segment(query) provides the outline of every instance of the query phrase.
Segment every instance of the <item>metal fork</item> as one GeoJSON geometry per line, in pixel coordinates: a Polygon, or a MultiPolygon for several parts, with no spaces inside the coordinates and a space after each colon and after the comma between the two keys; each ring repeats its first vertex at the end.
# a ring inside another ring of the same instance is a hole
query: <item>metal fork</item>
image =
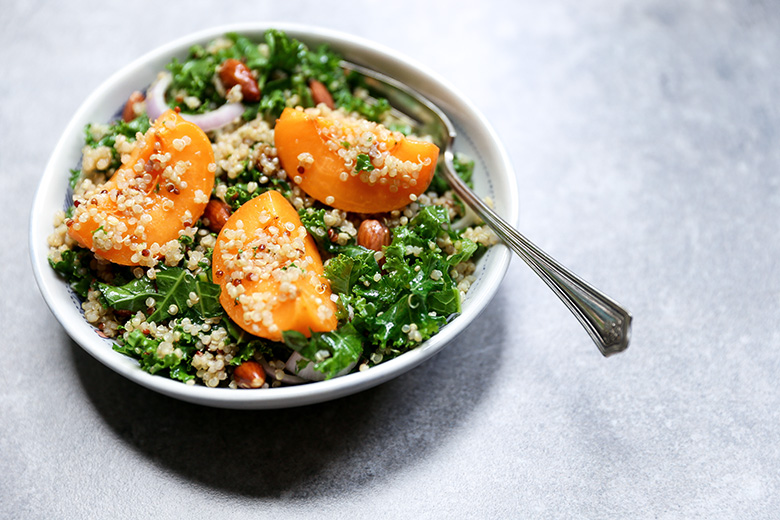
{"type": "Polygon", "coordinates": [[[441,155],[444,159],[442,171],[453,190],[497,235],[508,246],[530,266],[565,304],[582,325],[605,357],[623,351],[628,347],[632,317],[630,313],[615,301],[567,269],[531,242],[487,205],[467,186],[455,172],[454,165],[453,143],[456,137],[454,126],[444,112],[424,96],[391,77],[359,65],[344,61],[340,64],[346,71],[359,75],[372,95],[387,98],[395,115],[412,123],[416,131],[424,135],[430,135],[441,147],[441,155]]]}

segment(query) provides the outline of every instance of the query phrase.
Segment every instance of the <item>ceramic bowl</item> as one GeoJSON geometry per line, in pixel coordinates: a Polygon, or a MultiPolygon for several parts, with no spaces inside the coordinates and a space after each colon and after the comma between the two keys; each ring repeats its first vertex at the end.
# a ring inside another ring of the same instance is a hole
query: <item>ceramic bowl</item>
{"type": "Polygon", "coordinates": [[[378,385],[415,367],[441,350],[472,322],[488,304],[496,292],[510,263],[511,252],[501,244],[492,248],[478,261],[475,281],[467,295],[461,313],[447,324],[439,333],[416,349],[365,371],[325,381],[296,386],[253,390],[240,390],[190,385],[142,371],[134,360],[112,350],[112,341],[102,337],[84,318],[77,298],[62,279],[49,267],[47,237],[52,231],[53,214],[66,207],[69,170],[80,163],[84,126],[91,122],[108,122],[120,109],[132,91],[145,89],[172,58],[184,59],[190,46],[205,43],[227,32],[237,32],[259,41],[266,29],[277,28],[311,46],[325,43],[351,61],[368,66],[398,79],[429,97],[451,117],[458,131],[455,149],[471,156],[476,162],[474,177],[476,191],[481,195],[491,197],[498,212],[511,222],[517,222],[518,205],[514,172],[498,137],[484,118],[473,105],[444,80],[420,64],[384,46],[350,35],[316,27],[285,24],[246,24],[217,27],[190,35],[158,48],[121,69],[98,88],[82,105],[69,123],[52,154],[34,199],[30,228],[30,249],[37,283],[50,309],[73,340],[107,367],[145,387],[178,399],[210,406],[243,409],[265,409],[305,405],[338,398],[378,385]]]}

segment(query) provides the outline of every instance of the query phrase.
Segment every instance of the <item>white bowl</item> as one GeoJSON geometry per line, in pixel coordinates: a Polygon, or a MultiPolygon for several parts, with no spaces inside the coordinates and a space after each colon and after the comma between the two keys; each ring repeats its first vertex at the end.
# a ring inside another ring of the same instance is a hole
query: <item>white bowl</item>
{"type": "Polygon", "coordinates": [[[296,406],[320,402],[344,396],[378,385],[411,369],[437,353],[473,321],[492,299],[509,265],[512,253],[502,245],[492,247],[478,262],[475,282],[468,293],[461,313],[432,338],[418,348],[370,369],[330,380],[297,386],[252,390],[239,390],[190,385],[142,371],[135,360],[112,350],[112,341],[101,337],[84,318],[78,300],[64,281],[49,267],[47,238],[51,232],[54,212],[65,208],[69,169],[79,164],[83,142],[83,128],[89,122],[107,122],[116,114],[132,91],[146,88],[173,57],[184,59],[190,46],[205,43],[227,32],[237,32],[259,41],[266,29],[277,28],[311,46],[326,43],[349,60],[372,67],[404,82],[430,98],[448,113],[458,130],[455,148],[470,155],[476,162],[474,177],[476,191],[483,196],[492,196],[496,210],[511,222],[517,222],[518,206],[514,172],[496,134],[475,107],[445,81],[423,66],[387,48],[363,39],[329,30],[301,25],[253,23],[249,24],[217,27],[188,36],[161,47],[126,66],[106,81],[84,102],[70,122],[50,158],[34,200],[30,228],[30,249],[36,279],[47,304],[70,336],[89,353],[111,369],[148,388],[178,399],[211,406],[242,409],[264,409],[296,406]]]}

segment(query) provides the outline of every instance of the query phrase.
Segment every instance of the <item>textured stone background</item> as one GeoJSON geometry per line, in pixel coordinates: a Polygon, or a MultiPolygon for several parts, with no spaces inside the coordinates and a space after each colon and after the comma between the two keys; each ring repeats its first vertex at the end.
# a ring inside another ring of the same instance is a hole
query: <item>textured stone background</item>
{"type": "Polygon", "coordinates": [[[9,243],[0,250],[0,346],[5,366],[0,372],[0,518],[350,517],[717,518],[777,517],[780,506],[780,351],[779,182],[780,11],[776,2],[707,0],[591,0],[437,2],[131,2],[122,7],[106,1],[38,2],[4,0],[0,17],[0,206],[9,243]],[[47,309],[36,288],[28,260],[27,225],[32,196],[49,155],[68,120],[90,92],[126,63],[169,40],[213,25],[253,20],[275,20],[316,24],[373,39],[431,67],[470,98],[499,132],[517,171],[522,231],[557,258],[628,306],[636,317],[632,347],[622,355],[603,360],[567,311],[518,259],[492,304],[470,328],[433,360],[379,388],[323,405],[271,412],[222,411],[181,403],[144,390],[101,366],[70,340],[47,309]]]}

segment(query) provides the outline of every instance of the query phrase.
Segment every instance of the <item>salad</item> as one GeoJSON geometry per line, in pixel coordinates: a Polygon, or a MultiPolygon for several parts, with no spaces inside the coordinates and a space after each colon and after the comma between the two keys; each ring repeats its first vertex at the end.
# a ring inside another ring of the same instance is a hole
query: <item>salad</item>
{"type": "MultiPolygon", "coordinates": [[[[173,59],[145,92],[132,93],[114,122],[87,124],[80,167],[71,171],[68,207],[55,215],[48,263],[66,280],[80,300],[85,319],[104,337],[115,339],[114,350],[136,359],[143,370],[191,384],[237,388],[264,388],[322,380],[369,368],[419,346],[461,311],[461,301],[474,279],[475,259],[497,240],[487,228],[473,224],[457,229],[452,226],[466,211],[437,170],[438,146],[392,114],[387,100],[371,98],[359,80],[340,68],[340,57],[324,46],[313,49],[279,31],[268,30],[261,43],[230,33],[203,46],[192,46],[185,61],[173,59]]],[[[468,183],[475,165],[467,157],[456,156],[456,171],[468,183]]]]}

